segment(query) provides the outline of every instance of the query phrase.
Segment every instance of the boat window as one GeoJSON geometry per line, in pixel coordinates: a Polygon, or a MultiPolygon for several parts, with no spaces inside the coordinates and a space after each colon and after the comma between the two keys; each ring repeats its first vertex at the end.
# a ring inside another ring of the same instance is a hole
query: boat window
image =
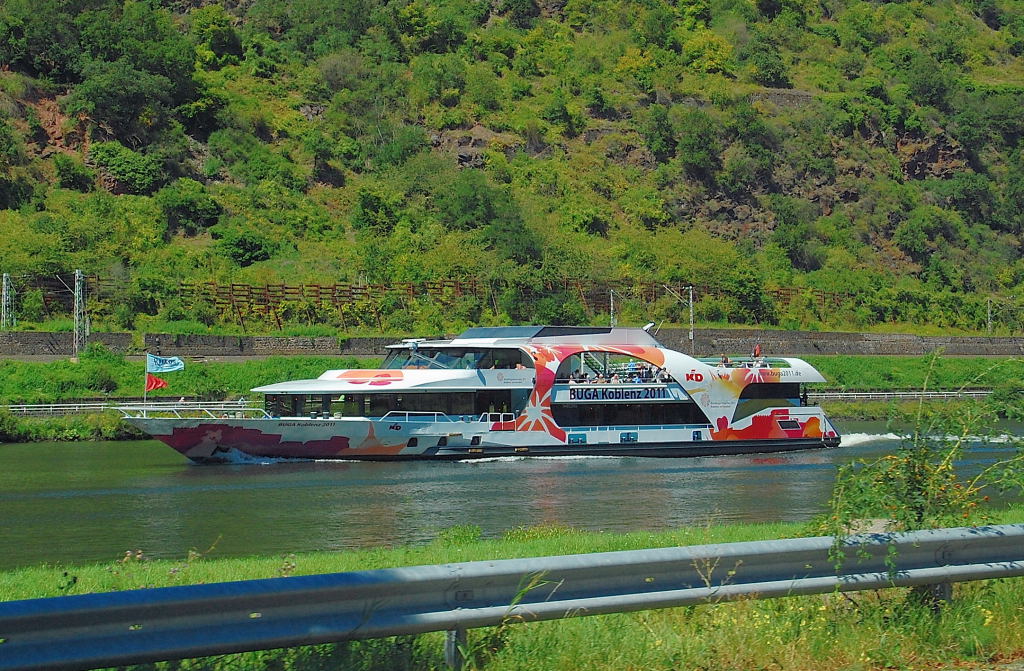
{"type": "Polygon", "coordinates": [[[507,348],[503,349],[495,349],[487,350],[482,358],[478,361],[478,368],[485,369],[504,369],[527,368],[533,369],[535,367],[531,358],[526,352],[517,348],[507,348]]]}
{"type": "Polygon", "coordinates": [[[559,383],[576,382],[599,382],[610,381],[626,383],[656,382],[661,369],[653,364],[633,356],[612,352],[588,352],[575,353],[563,360],[556,373],[556,378],[559,383]]]}
{"type": "Polygon", "coordinates": [[[746,386],[741,393],[733,417],[733,421],[748,417],[767,408],[782,407],[800,407],[800,383],[753,383],[746,386]]]}
{"type": "Polygon", "coordinates": [[[637,404],[619,403],[563,404],[559,403],[552,406],[553,417],[560,427],[631,425],[640,426],[690,424],[709,424],[707,417],[695,403],[653,403],[637,404]]]}
{"type": "Polygon", "coordinates": [[[497,348],[493,349],[473,348],[431,348],[419,347],[415,349],[396,349],[389,352],[381,367],[385,369],[406,369],[427,368],[450,369],[513,369],[519,366],[533,368],[532,361],[527,353],[517,348],[497,348]]]}
{"type": "MultiPolygon", "coordinates": [[[[337,395],[331,397],[330,411],[333,416],[354,417],[379,417],[393,411],[443,413],[452,416],[475,416],[486,410],[493,399],[478,400],[476,392],[406,392],[398,393],[364,393],[337,395]]],[[[509,390],[503,390],[505,397],[510,397],[509,390]]],[[[499,407],[508,407],[507,403],[498,403],[499,407]]]]}
{"type": "MultiPolygon", "coordinates": [[[[265,398],[264,405],[267,412],[271,415],[277,417],[284,417],[303,416],[307,410],[307,399],[306,395],[298,394],[268,394],[265,398]]],[[[311,407],[318,410],[320,406],[320,397],[311,397],[311,407]]]]}
{"type": "Polygon", "coordinates": [[[382,369],[398,369],[405,368],[410,358],[410,351],[407,349],[391,349],[387,354],[381,366],[382,369]]]}
{"type": "Polygon", "coordinates": [[[513,398],[512,391],[507,389],[497,389],[493,390],[480,390],[475,394],[476,408],[476,414],[489,413],[518,413],[522,410],[522,406],[516,408],[513,404],[513,398]]]}
{"type": "Polygon", "coordinates": [[[358,416],[362,415],[362,404],[360,400],[357,400],[356,395],[352,394],[343,394],[331,396],[330,411],[333,416],[344,417],[358,416]]]}

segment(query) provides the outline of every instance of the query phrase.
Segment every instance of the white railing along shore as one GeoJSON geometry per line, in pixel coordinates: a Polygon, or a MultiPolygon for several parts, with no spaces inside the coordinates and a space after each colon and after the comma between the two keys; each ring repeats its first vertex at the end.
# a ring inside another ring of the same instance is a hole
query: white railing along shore
{"type": "Polygon", "coordinates": [[[0,405],[0,409],[6,410],[12,414],[23,416],[57,416],[75,414],[100,413],[110,411],[117,411],[123,408],[146,409],[150,411],[192,410],[202,412],[225,412],[242,410],[249,407],[249,402],[244,399],[229,401],[191,401],[169,400],[143,401],[136,399],[112,399],[107,401],[89,401],[69,403],[25,404],[0,405]]]}
{"type": "MultiPolygon", "coordinates": [[[[137,399],[112,399],[105,401],[88,401],[72,403],[22,404],[0,405],[0,410],[5,410],[15,415],[28,416],[56,416],[74,414],[107,412],[129,407],[139,409],[144,408],[154,411],[175,409],[217,412],[236,411],[250,407],[250,403],[244,399],[233,401],[187,401],[157,400],[142,402],[137,399]]],[[[813,406],[822,401],[913,400],[921,399],[936,400],[967,398],[981,398],[991,394],[991,390],[983,389],[953,391],[856,391],[832,390],[808,391],[808,403],[813,406]]]]}

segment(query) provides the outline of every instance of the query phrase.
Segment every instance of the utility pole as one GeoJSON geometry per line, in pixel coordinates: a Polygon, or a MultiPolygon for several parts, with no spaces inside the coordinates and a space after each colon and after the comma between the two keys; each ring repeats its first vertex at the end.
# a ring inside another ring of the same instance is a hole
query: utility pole
{"type": "Polygon", "coordinates": [[[692,357],[695,350],[694,325],[694,314],[693,291],[693,285],[688,286],[689,298],[689,331],[690,351],[692,357]]]}
{"type": "Polygon", "coordinates": [[[610,303],[610,327],[616,327],[615,307],[614,296],[615,298],[615,293],[614,289],[609,289],[610,303]]]}
{"type": "Polygon", "coordinates": [[[76,359],[85,348],[89,334],[89,329],[85,305],[85,286],[84,277],[82,271],[76,269],[74,276],[74,341],[73,343],[74,355],[76,359]]]}
{"type": "Polygon", "coordinates": [[[2,308],[0,308],[0,329],[9,329],[16,325],[16,320],[13,308],[13,302],[14,290],[8,273],[4,273],[2,277],[2,308]]]}
{"type": "MultiPolygon", "coordinates": [[[[693,285],[689,285],[687,288],[689,296],[688,305],[689,303],[689,330],[690,352],[691,356],[695,353],[694,313],[693,290],[693,285]]],[[[680,294],[667,285],[662,284],[663,288],[682,303],[687,303],[680,294]]]]}

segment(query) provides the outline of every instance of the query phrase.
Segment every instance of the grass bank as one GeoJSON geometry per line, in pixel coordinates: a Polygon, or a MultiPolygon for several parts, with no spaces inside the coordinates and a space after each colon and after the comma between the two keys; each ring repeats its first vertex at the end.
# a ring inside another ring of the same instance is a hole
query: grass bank
{"type": "MultiPolygon", "coordinates": [[[[143,361],[130,361],[97,345],[91,345],[78,361],[28,362],[8,359],[0,361],[0,404],[29,403],[59,403],[70,399],[143,396],[144,366],[143,361]]],[[[315,378],[329,369],[367,368],[378,364],[379,360],[349,357],[273,356],[262,359],[248,359],[239,363],[213,362],[186,362],[185,370],[159,375],[168,382],[168,387],[149,393],[150,398],[177,398],[183,396],[218,400],[248,395],[253,387],[285,380],[315,378]]]]}
{"type": "MultiPolygon", "coordinates": [[[[864,593],[736,602],[481,629],[470,632],[471,667],[493,670],[578,669],[761,669],[809,670],[906,668],[918,669],[956,662],[984,662],[1024,655],[1024,592],[1019,578],[956,585],[953,601],[938,614],[914,605],[903,588],[864,593]]],[[[92,566],[41,566],[0,573],[0,599],[10,599],[423,564],[795,537],[815,533],[805,524],[711,526],[658,533],[604,534],[548,526],[512,529],[498,540],[481,540],[475,527],[457,527],[444,531],[431,543],[416,547],[217,560],[194,552],[178,561],[147,560],[143,551],[92,566]]],[[[302,671],[322,669],[443,669],[442,634],[425,635],[233,655],[156,666],[169,669],[276,669],[302,671]]],[[[1024,522],[1024,506],[990,513],[994,523],[1024,522]]]]}
{"type": "MultiPolygon", "coordinates": [[[[929,389],[957,389],[964,385],[990,387],[1009,382],[1024,384],[1024,362],[1006,358],[966,357],[938,357],[933,367],[928,356],[815,356],[804,357],[822,372],[827,381],[822,387],[861,390],[921,389],[930,373],[929,389]]],[[[50,403],[79,398],[141,396],[144,375],[142,361],[128,361],[98,345],[91,345],[76,364],[68,359],[52,362],[29,362],[0,359],[0,404],[23,403],[50,403]]],[[[188,362],[184,370],[164,375],[170,386],[151,393],[152,398],[175,398],[182,396],[218,399],[248,395],[251,388],[278,381],[316,377],[326,370],[342,368],[368,368],[379,364],[379,360],[347,357],[274,356],[263,359],[248,359],[240,363],[216,362],[188,362]]]]}
{"type": "Polygon", "coordinates": [[[828,417],[833,420],[862,421],[894,421],[899,425],[909,423],[921,407],[926,414],[942,411],[962,411],[978,401],[971,399],[937,399],[923,401],[905,400],[825,401],[820,404],[828,417]]]}
{"type": "Polygon", "coordinates": [[[810,355],[803,358],[817,368],[826,379],[826,383],[814,386],[862,391],[917,390],[924,388],[926,379],[930,390],[957,390],[964,386],[989,388],[1007,384],[1024,385],[1024,360],[1001,357],[960,357],[938,356],[932,365],[932,356],[858,356],[844,355],[826,356],[810,355]]]}

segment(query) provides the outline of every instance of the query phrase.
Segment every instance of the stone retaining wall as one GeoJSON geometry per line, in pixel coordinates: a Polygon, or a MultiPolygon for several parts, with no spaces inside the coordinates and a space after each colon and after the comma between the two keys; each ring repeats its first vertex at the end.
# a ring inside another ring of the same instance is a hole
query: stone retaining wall
{"type": "MultiPolygon", "coordinates": [[[[950,355],[1017,356],[1024,355],[1024,337],[957,337],[862,333],[786,331],[769,330],[695,329],[695,351],[698,356],[716,356],[721,354],[740,355],[749,354],[754,344],[759,341],[766,355],[850,354],[859,355],[924,355],[940,348],[950,355]]],[[[663,329],[657,335],[658,340],[669,347],[688,353],[690,349],[687,329],[663,329]]]]}
{"type": "MultiPolygon", "coordinates": [[[[760,330],[696,329],[694,351],[698,356],[747,355],[755,342],[760,342],[766,355],[773,356],[820,354],[896,355],[922,355],[939,348],[951,355],[1024,356],[1024,337],[948,337],[889,334],[760,330]]],[[[165,356],[204,356],[215,357],[285,355],[337,356],[342,355],[381,355],[385,346],[398,340],[390,337],[358,338],[145,334],[144,350],[165,356]]],[[[68,332],[0,332],[0,356],[71,356],[73,335],[68,332]]],[[[128,333],[97,333],[90,336],[90,342],[101,342],[115,352],[130,351],[132,336],[128,333]]],[[[663,329],[656,336],[667,347],[690,353],[688,329],[663,329]]]]}
{"type": "MultiPolygon", "coordinates": [[[[13,356],[72,356],[74,349],[74,334],[70,332],[0,332],[0,355],[13,356]]],[[[89,341],[102,343],[112,351],[123,353],[129,350],[132,342],[132,333],[97,333],[90,336],[89,341]]]]}
{"type": "Polygon", "coordinates": [[[366,338],[237,336],[146,334],[144,340],[147,351],[165,356],[256,356],[279,355],[311,355],[322,356],[345,355],[381,355],[386,345],[396,342],[395,338],[366,338]]]}

